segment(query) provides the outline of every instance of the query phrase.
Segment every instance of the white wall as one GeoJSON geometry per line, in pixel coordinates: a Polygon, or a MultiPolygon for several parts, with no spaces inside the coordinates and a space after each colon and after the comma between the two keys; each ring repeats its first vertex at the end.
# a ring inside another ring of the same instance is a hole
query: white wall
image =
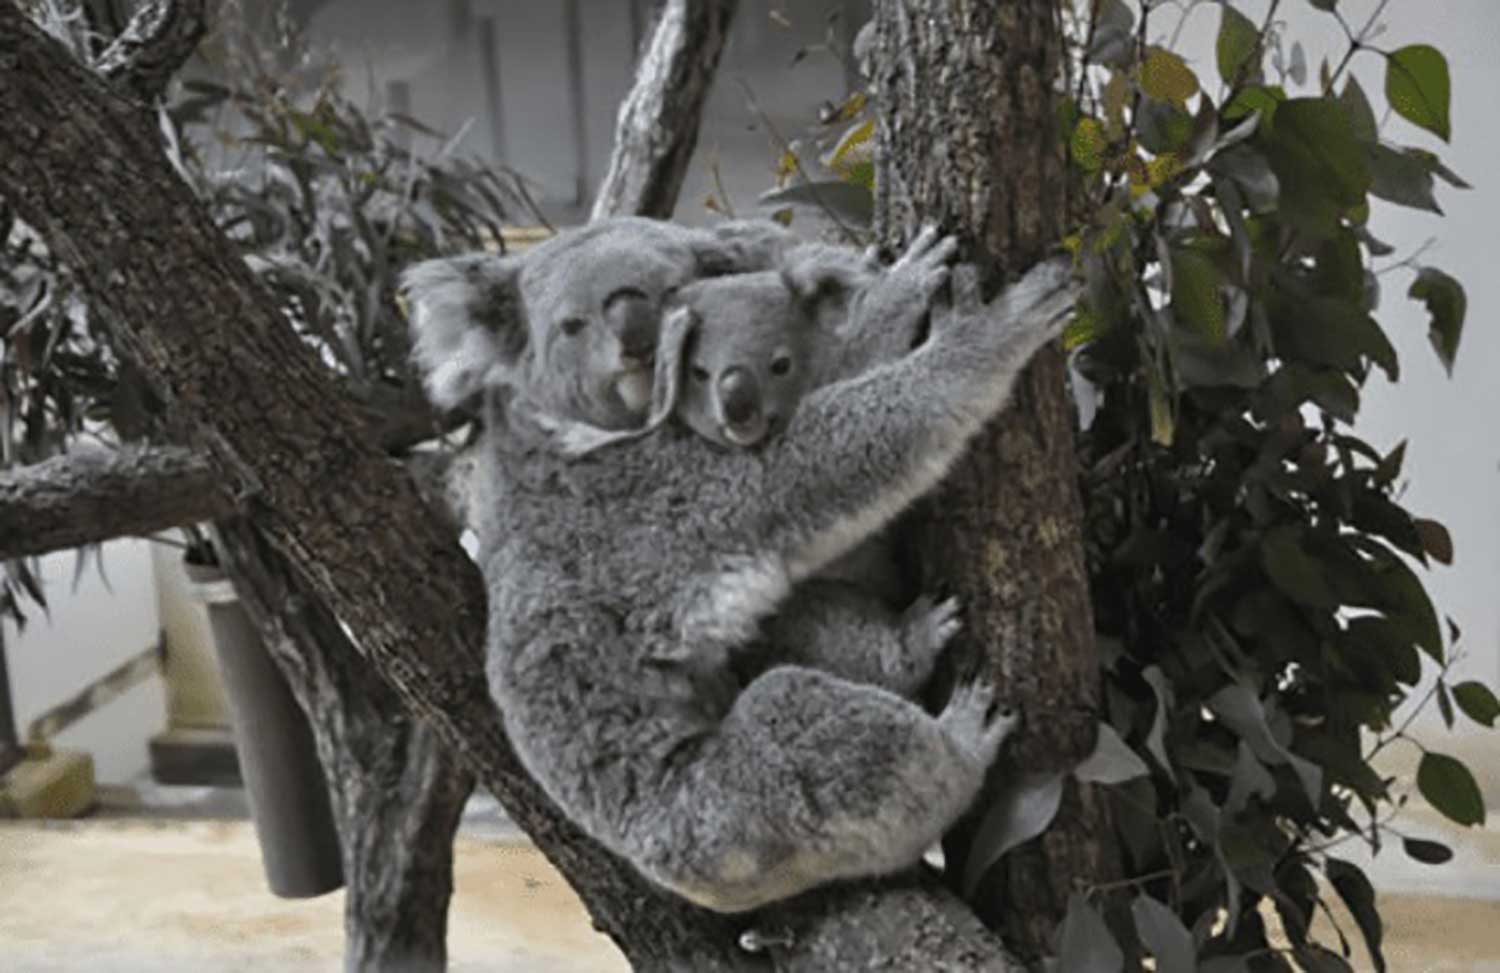
{"type": "MultiPolygon", "coordinates": [[[[18,633],[10,622],[5,622],[4,640],[18,727],[24,739],[27,723],[156,642],[158,623],[147,541],[123,540],[105,545],[102,554],[108,586],[92,563],[85,569],[76,592],[71,588],[75,560],[72,552],[61,552],[42,559],[42,572],[51,618],[29,609],[27,626],[18,633]]],[[[146,740],[165,726],[165,703],[161,680],[153,677],[73,725],[54,740],[55,745],[85,750],[94,756],[97,780],[106,783],[123,783],[149,770],[146,740]]]]}

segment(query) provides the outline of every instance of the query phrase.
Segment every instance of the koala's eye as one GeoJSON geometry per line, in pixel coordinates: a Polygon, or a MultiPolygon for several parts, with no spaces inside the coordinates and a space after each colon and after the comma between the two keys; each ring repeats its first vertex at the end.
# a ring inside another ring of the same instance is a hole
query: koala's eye
{"type": "Polygon", "coordinates": [[[560,327],[561,332],[568,336],[575,336],[582,332],[586,326],[585,319],[574,317],[565,319],[561,322],[560,327]]]}
{"type": "Polygon", "coordinates": [[[792,370],[792,361],[790,356],[786,354],[781,354],[774,357],[770,365],[770,371],[773,376],[781,377],[786,375],[792,370]]]}
{"type": "Polygon", "coordinates": [[[706,383],[709,379],[709,372],[701,366],[693,365],[690,371],[691,377],[695,382],[706,383]]]}

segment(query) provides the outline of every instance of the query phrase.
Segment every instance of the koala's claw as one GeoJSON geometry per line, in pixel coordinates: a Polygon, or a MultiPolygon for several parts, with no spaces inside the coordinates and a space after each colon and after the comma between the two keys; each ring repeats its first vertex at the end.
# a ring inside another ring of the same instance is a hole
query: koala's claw
{"type": "Polygon", "coordinates": [[[1008,707],[995,708],[996,685],[988,679],[976,679],[970,683],[956,687],[947,705],[938,719],[955,744],[981,768],[987,767],[993,762],[1005,740],[1020,722],[1020,715],[1008,707]]]}
{"type": "Polygon", "coordinates": [[[903,253],[892,266],[892,271],[903,270],[919,266],[925,268],[943,265],[949,261],[957,251],[957,239],[951,236],[941,236],[936,226],[924,226],[903,253]]]}
{"type": "Polygon", "coordinates": [[[909,650],[925,649],[935,656],[962,628],[959,600],[954,596],[938,602],[928,595],[921,595],[906,609],[903,619],[903,627],[909,650]]]}

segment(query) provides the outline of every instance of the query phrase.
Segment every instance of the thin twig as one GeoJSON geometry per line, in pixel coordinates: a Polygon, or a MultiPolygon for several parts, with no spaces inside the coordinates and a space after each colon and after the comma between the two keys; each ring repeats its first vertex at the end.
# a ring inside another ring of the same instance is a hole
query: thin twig
{"type": "Polygon", "coordinates": [[[1331,93],[1335,82],[1348,65],[1356,52],[1364,47],[1370,33],[1390,0],[1381,0],[1365,25],[1357,34],[1351,34],[1347,24],[1341,14],[1338,15],[1338,21],[1345,31],[1350,43],[1343,57],[1329,77],[1323,92],[1325,96],[1331,93]]]}
{"type": "Polygon", "coordinates": [[[847,242],[855,246],[860,246],[862,242],[858,235],[846,225],[834,210],[825,203],[802,164],[800,157],[791,148],[790,142],[784,138],[769,117],[759,105],[748,83],[743,78],[737,79],[745,94],[748,108],[766,128],[782,157],[790,156],[797,174],[808,187],[814,202],[835,225],[847,242]]]}

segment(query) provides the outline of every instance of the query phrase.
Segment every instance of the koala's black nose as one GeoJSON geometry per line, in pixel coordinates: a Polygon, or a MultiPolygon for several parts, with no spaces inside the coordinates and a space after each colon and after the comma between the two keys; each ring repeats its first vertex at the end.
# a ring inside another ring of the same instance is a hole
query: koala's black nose
{"type": "Polygon", "coordinates": [[[614,329],[626,357],[642,362],[650,361],[654,353],[658,335],[658,316],[644,293],[627,287],[611,294],[605,305],[605,316],[614,329]]]}
{"type": "Polygon", "coordinates": [[[725,420],[731,425],[740,426],[750,423],[758,417],[760,409],[758,389],[753,376],[744,368],[731,368],[722,375],[719,381],[719,394],[725,420]]]}

